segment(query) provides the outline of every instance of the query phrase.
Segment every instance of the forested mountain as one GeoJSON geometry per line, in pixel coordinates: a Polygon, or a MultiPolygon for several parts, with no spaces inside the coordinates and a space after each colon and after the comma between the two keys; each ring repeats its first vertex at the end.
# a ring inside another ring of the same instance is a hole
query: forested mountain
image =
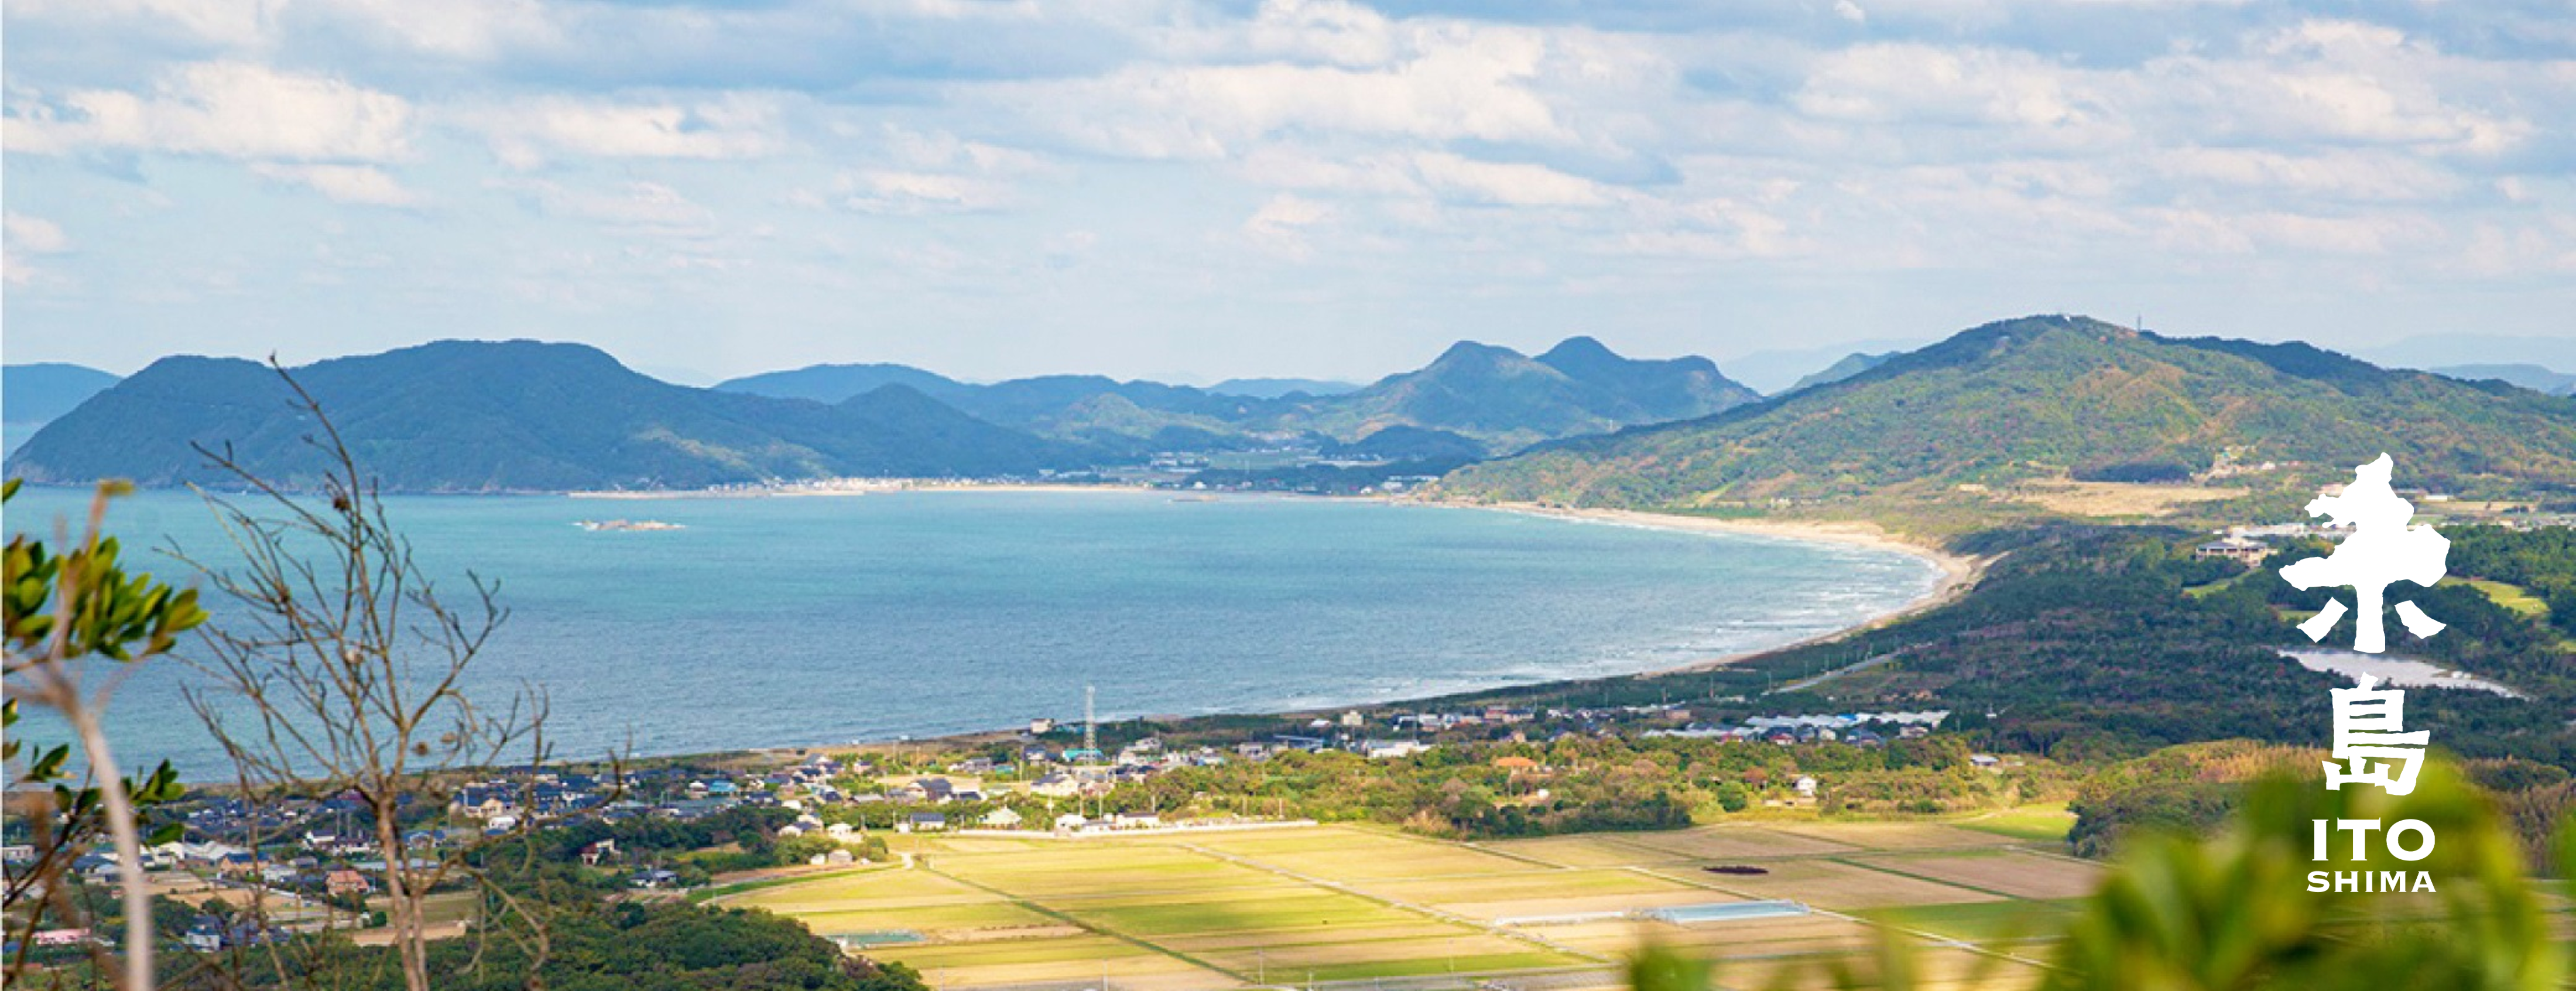
{"type": "Polygon", "coordinates": [[[818,366],[733,380],[717,386],[718,390],[831,401],[891,382],[900,382],[993,423],[1054,437],[1125,448],[1246,446],[1286,437],[1351,442],[1396,425],[1470,436],[1491,450],[1511,450],[1544,440],[1699,416],[1754,400],[1755,393],[1728,379],[1704,358],[1632,361],[1590,338],[1577,336],[1534,358],[1500,347],[1463,341],[1422,369],[1330,395],[1300,388],[1266,396],[1240,388],[1233,392],[1091,376],[1048,376],[975,386],[899,365],[818,366]]]}
{"type": "Polygon", "coordinates": [[[810,400],[829,404],[842,402],[888,385],[901,385],[944,401],[975,388],[933,372],[898,364],[824,364],[791,370],[765,373],[720,382],[711,388],[718,391],[810,400]]]}
{"type": "Polygon", "coordinates": [[[92,396],[116,384],[118,376],[83,366],[59,363],[10,364],[0,369],[0,420],[12,424],[40,424],[62,415],[92,396]]]}
{"type": "Polygon", "coordinates": [[[1673,507],[1844,500],[1875,493],[1938,494],[1963,486],[1998,487],[2034,479],[2182,475],[2213,465],[2224,452],[2239,466],[2273,461],[2280,472],[2348,477],[2350,466],[2383,450],[2395,455],[2414,484],[2456,491],[2576,487],[2576,403],[2496,383],[2463,382],[2427,373],[2388,370],[2302,344],[2167,338],[2081,317],[2049,316],[1987,324],[1845,379],[1701,419],[1552,444],[1511,459],[1468,467],[1442,483],[1453,494],[1475,497],[1673,507]]]}
{"type": "MultiPolygon", "coordinates": [[[[1086,466],[1092,452],[978,421],[902,385],[887,385],[838,403],[778,399],[670,385],[633,372],[596,348],[567,344],[446,341],[374,355],[323,361],[293,372],[321,403],[359,458],[390,490],[455,492],[684,487],[831,476],[987,476],[1086,466]]],[[[146,485],[224,482],[189,445],[231,445],[241,461],[264,476],[292,481],[314,477],[322,468],[319,451],[305,440],[314,425],[295,414],[286,385],[270,368],[237,359],[174,357],[161,360],[49,424],[8,459],[7,473],[41,483],[82,484],[101,477],[125,477],[146,485]]]]}

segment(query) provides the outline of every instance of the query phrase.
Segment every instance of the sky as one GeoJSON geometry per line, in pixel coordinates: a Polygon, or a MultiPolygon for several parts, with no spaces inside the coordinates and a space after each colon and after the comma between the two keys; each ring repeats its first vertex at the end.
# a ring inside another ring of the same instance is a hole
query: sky
{"type": "Polygon", "coordinates": [[[694,381],[828,361],[900,361],[976,380],[1072,371],[1196,380],[1258,375],[1368,378],[1423,363],[1462,337],[1534,350],[1580,332],[1633,355],[1738,355],[1927,340],[1995,318],[2072,311],[2178,334],[2305,340],[2354,351],[2428,333],[2576,339],[2576,19],[2556,0],[2331,3],[1895,0],[1602,4],[931,0],[641,0],[9,0],[5,44],[5,296],[0,296],[0,358],[79,362],[123,373],[175,352],[314,359],[452,337],[582,340],[652,373],[694,381]]]}

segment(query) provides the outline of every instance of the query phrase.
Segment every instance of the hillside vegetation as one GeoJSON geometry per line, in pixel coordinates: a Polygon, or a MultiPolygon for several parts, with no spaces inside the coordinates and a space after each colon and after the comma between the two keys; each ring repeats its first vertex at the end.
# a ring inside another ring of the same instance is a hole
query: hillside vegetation
{"type": "Polygon", "coordinates": [[[2383,451],[2393,454],[2410,483],[2452,492],[2576,491],[2576,403],[2493,382],[2464,382],[2426,373],[2387,370],[2302,344],[2167,338],[2080,317],[2050,316],[1991,323],[1837,381],[1701,419],[1552,444],[1511,459],[1468,467],[1443,482],[1446,492],[1466,498],[1662,508],[1827,506],[1873,500],[1956,501],[1961,491],[1999,493],[2027,481],[2071,478],[2121,482],[2189,479],[2227,461],[2232,484],[2291,491],[2348,475],[2351,465],[2383,451]]]}
{"type": "MultiPolygon", "coordinates": [[[[351,447],[391,490],[453,492],[682,487],[841,475],[941,476],[1019,474],[1088,464],[1091,452],[978,421],[905,387],[890,386],[835,404],[724,393],[670,385],[630,371],[603,352],[576,344],[443,342],[305,366],[292,372],[330,414],[351,447]]],[[[173,357],[158,361],[49,424],[8,459],[8,473],[32,482],[74,484],[119,476],[147,486],[227,482],[190,444],[226,447],[252,472],[293,485],[317,475],[324,463],[285,380],[266,366],[235,359],[173,357]]]]}

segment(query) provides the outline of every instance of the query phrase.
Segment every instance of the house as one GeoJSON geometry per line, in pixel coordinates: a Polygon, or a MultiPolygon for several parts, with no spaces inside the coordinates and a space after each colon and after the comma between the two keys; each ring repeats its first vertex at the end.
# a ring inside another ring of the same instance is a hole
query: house
{"type": "Polygon", "coordinates": [[[1514,755],[1508,755],[1494,760],[1492,764],[1495,768],[1511,772],[1523,772],[1536,771],[1540,765],[1533,759],[1524,756],[1514,755]]]}
{"type": "Polygon", "coordinates": [[[922,777],[897,787],[890,794],[899,801],[943,803],[955,800],[957,789],[954,783],[943,777],[922,777]]]}
{"type": "Polygon", "coordinates": [[[917,812],[909,815],[903,820],[899,821],[897,825],[900,832],[929,832],[946,830],[947,820],[944,814],[933,812],[917,812]]]}
{"type": "Polygon", "coordinates": [[[75,859],[72,864],[72,871],[94,882],[115,882],[120,874],[118,862],[112,854],[91,853],[83,855],[75,859]]]}
{"type": "Polygon", "coordinates": [[[2222,558],[2250,565],[2258,564],[2272,551],[2269,546],[2261,542],[2232,537],[2198,545],[2194,552],[2194,557],[2200,559],[2222,558]]]}
{"type": "Polygon", "coordinates": [[[1051,773],[1040,778],[1029,786],[1030,793],[1043,797],[1068,798],[1078,795],[1081,789],[1079,781],[1072,776],[1060,773],[1051,773]]]}
{"type": "Polygon", "coordinates": [[[1113,822],[1116,828],[1129,829],[1144,829],[1157,828],[1162,824],[1158,814],[1146,813],[1122,812],[1113,816],[1113,822]]]}
{"type": "Polygon", "coordinates": [[[38,931],[33,934],[34,945],[41,947],[73,946],[89,940],[91,936],[91,930],[87,928],[58,928],[38,931]]]}
{"type": "Polygon", "coordinates": [[[274,940],[280,935],[249,920],[229,921],[210,915],[199,915],[183,935],[183,943],[193,950],[206,953],[218,952],[230,948],[257,946],[274,940]]]}
{"type": "Polygon", "coordinates": [[[982,826],[998,828],[1017,828],[1023,821],[1022,815],[1007,807],[1003,807],[986,814],[980,821],[982,826]]]}
{"type": "Polygon", "coordinates": [[[1976,753],[1969,756],[1970,764],[1981,769],[1995,769],[2002,763],[1996,756],[1989,754],[1976,753]]]}
{"type": "Polygon", "coordinates": [[[679,876],[671,870],[657,868],[637,872],[630,880],[630,886],[639,889],[658,890],[677,886],[679,876]]]}
{"type": "Polygon", "coordinates": [[[374,892],[375,884],[365,875],[352,869],[343,868],[330,871],[325,878],[326,891],[332,896],[357,895],[365,895],[374,892]]]}
{"type": "Polygon", "coordinates": [[[1371,759],[1389,759],[1409,756],[1427,751],[1429,747],[1418,740],[1372,740],[1363,740],[1352,749],[1371,759]]]}
{"type": "Polygon", "coordinates": [[[1088,824],[1088,820],[1082,815],[1069,813],[1056,816],[1053,822],[1053,829],[1059,832],[1071,832],[1081,830],[1088,824]]]}
{"type": "Polygon", "coordinates": [[[1793,782],[1793,788],[1802,797],[1811,798],[1815,796],[1818,786],[1818,781],[1810,776],[1801,776],[1793,782]]]}
{"type": "Polygon", "coordinates": [[[617,855],[616,841],[612,838],[597,841],[582,847],[579,854],[582,863],[588,866],[596,866],[602,862],[615,859],[617,855]]]}

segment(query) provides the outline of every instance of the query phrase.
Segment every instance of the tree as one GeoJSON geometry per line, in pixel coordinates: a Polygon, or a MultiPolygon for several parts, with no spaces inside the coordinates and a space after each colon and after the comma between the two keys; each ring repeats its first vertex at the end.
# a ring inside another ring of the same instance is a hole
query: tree
{"type": "MultiPolygon", "coordinates": [[[[293,491],[253,472],[226,450],[198,449],[246,490],[241,499],[208,496],[238,563],[223,567],[173,551],[203,572],[211,588],[231,602],[223,620],[206,627],[199,667],[212,677],[213,689],[191,691],[190,703],[231,757],[246,794],[271,795],[290,790],[354,795],[370,818],[385,865],[381,878],[406,988],[429,991],[424,902],[432,887],[453,879],[478,880],[477,851],[467,848],[420,849],[406,836],[400,813],[415,799],[444,804],[443,778],[464,769],[491,766],[522,752],[531,767],[544,761],[545,698],[525,688],[499,708],[486,708],[466,693],[465,676],[508,613],[496,600],[497,585],[468,572],[468,604],[453,607],[414,558],[410,544],[390,523],[375,480],[365,474],[319,403],[279,366],[325,468],[310,491],[293,491]]],[[[506,915],[525,923],[542,962],[544,933],[506,889],[484,885],[506,915]]],[[[485,918],[486,932],[507,919],[485,918]]]]}
{"type": "MultiPolygon", "coordinates": [[[[55,555],[43,542],[14,535],[7,544],[5,571],[6,662],[0,718],[9,737],[0,750],[10,769],[10,791],[28,790],[51,801],[28,817],[38,856],[32,869],[12,873],[6,888],[6,916],[26,926],[9,934],[22,948],[7,964],[6,977],[15,984],[26,964],[31,932],[52,916],[78,928],[86,914],[73,899],[65,868],[101,834],[111,837],[118,855],[125,937],[119,985],[132,991],[153,987],[153,911],[141,864],[143,845],[136,807],[175,799],[182,792],[174,770],[166,761],[139,781],[124,778],[99,720],[115,684],[89,685],[76,661],[96,656],[129,665],[170,652],[178,636],[205,620],[194,590],[175,590],[145,574],[128,575],[118,563],[118,541],[101,535],[109,500],[130,490],[124,483],[102,483],[93,500],[87,525],[73,550],[55,555]],[[56,713],[80,743],[84,766],[77,781],[69,770],[70,744],[28,749],[17,732],[21,700],[56,713]],[[46,903],[21,912],[21,903],[41,889],[46,903]]],[[[0,503],[15,495],[21,484],[13,478],[0,487],[0,503]]]]}

